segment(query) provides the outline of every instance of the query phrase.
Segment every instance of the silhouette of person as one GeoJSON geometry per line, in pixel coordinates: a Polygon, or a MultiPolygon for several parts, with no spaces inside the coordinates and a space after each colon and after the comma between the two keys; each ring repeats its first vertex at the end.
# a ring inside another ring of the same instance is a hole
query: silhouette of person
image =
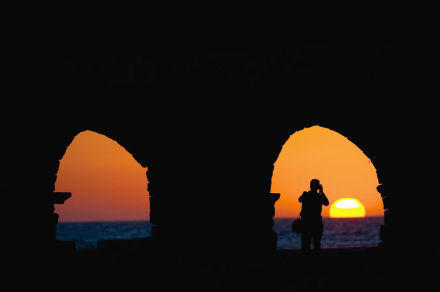
{"type": "Polygon", "coordinates": [[[321,213],[322,209],[322,205],[326,206],[330,205],[328,199],[323,191],[323,188],[318,179],[312,179],[310,183],[310,191],[304,193],[299,197],[299,201],[302,205],[300,214],[302,223],[301,244],[302,250],[307,253],[310,249],[311,240],[313,240],[314,249],[315,253],[320,251],[321,243],[321,239],[323,232],[323,225],[321,213]]]}

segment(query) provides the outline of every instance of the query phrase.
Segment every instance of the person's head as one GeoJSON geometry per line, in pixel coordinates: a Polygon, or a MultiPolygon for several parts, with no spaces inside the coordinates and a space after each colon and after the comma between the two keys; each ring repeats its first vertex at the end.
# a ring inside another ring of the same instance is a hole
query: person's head
{"type": "Polygon", "coordinates": [[[310,183],[310,187],[311,191],[317,191],[320,187],[320,181],[317,179],[312,179],[310,183]]]}

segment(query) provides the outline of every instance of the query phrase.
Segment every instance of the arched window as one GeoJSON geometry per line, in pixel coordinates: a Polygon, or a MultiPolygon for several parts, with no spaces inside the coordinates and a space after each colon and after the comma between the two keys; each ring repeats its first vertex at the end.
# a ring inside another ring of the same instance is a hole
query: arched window
{"type": "Polygon", "coordinates": [[[281,194],[280,198],[275,205],[275,230],[278,234],[278,248],[300,248],[300,236],[290,231],[290,225],[293,219],[299,217],[301,206],[297,198],[304,192],[310,190],[310,179],[319,179],[330,202],[329,207],[323,207],[322,213],[324,224],[324,232],[322,240],[322,247],[365,246],[373,246],[379,243],[379,234],[380,226],[383,222],[384,209],[381,197],[376,188],[379,184],[375,167],[367,156],[354,144],[341,134],[318,125],[293,133],[284,145],[274,166],[272,181],[271,192],[281,194]]]}
{"type": "Polygon", "coordinates": [[[59,215],[59,223],[57,227],[57,239],[64,240],[75,240],[77,248],[88,247],[96,247],[97,241],[104,239],[128,239],[151,236],[151,228],[148,222],[149,218],[149,200],[147,186],[146,168],[142,167],[124,148],[115,141],[103,135],[90,131],[84,131],[77,135],[67,149],[60,163],[55,186],[55,191],[72,193],[72,197],[66,201],[64,205],[56,205],[56,211],[59,215]]]}

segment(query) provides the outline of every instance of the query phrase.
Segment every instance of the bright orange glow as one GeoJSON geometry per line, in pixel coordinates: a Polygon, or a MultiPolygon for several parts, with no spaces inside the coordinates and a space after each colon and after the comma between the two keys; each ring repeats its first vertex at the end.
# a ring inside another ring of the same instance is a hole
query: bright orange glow
{"type": "Polygon", "coordinates": [[[331,205],[330,210],[330,217],[335,218],[346,218],[351,217],[349,218],[358,217],[365,217],[365,208],[359,200],[351,198],[342,198],[337,200],[331,205]]]}
{"type": "Polygon", "coordinates": [[[72,192],[72,197],[66,201],[64,205],[56,205],[56,211],[60,216],[60,221],[111,221],[134,220],[148,220],[149,212],[149,203],[147,185],[146,170],[134,159],[132,155],[116,142],[108,137],[89,131],[79,133],[68,148],[60,163],[55,186],[56,191],[72,192]]]}
{"type": "MultiPolygon", "coordinates": [[[[298,198],[303,192],[310,190],[310,180],[314,178],[319,179],[331,204],[342,196],[349,196],[362,201],[365,208],[366,216],[383,216],[383,205],[380,195],[376,189],[378,182],[376,170],[368,157],[354,144],[341,134],[323,127],[313,126],[294,133],[284,145],[274,167],[271,192],[282,194],[276,205],[276,217],[298,217],[301,207],[298,198]]],[[[322,217],[329,217],[329,207],[323,207],[322,217]]]]}

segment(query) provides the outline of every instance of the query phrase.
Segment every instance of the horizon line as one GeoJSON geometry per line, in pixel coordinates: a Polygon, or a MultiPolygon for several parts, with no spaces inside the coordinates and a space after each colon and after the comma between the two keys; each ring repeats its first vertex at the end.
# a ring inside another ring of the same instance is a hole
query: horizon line
{"type": "MultiPolygon", "coordinates": [[[[135,219],[131,220],[130,219],[126,220],[111,220],[81,221],[60,221],[57,223],[108,223],[135,222],[150,222],[150,220],[142,219],[135,219]]],[[[374,216],[354,217],[321,217],[324,219],[354,219],[373,218],[381,218],[385,217],[380,215],[376,215],[374,216]]],[[[272,219],[278,219],[297,219],[300,217],[277,217],[272,219]]]]}

